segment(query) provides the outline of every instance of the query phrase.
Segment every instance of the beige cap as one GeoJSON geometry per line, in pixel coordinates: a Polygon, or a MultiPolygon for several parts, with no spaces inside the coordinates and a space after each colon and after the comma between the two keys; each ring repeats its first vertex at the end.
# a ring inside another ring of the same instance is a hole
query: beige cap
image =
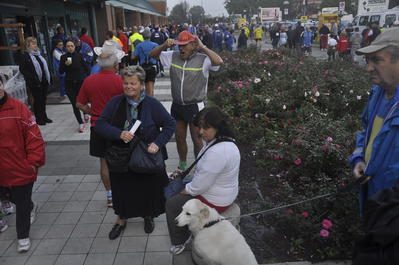
{"type": "Polygon", "coordinates": [[[99,56],[101,53],[106,52],[111,52],[115,53],[119,60],[125,56],[125,54],[124,52],[117,49],[116,45],[117,44],[113,41],[106,40],[103,45],[102,47],[96,47],[94,48],[94,52],[99,56]]]}
{"type": "Polygon", "coordinates": [[[376,52],[390,45],[397,46],[399,46],[399,27],[395,27],[386,30],[378,36],[377,37],[369,46],[356,50],[356,54],[359,55],[367,54],[376,52]]]}

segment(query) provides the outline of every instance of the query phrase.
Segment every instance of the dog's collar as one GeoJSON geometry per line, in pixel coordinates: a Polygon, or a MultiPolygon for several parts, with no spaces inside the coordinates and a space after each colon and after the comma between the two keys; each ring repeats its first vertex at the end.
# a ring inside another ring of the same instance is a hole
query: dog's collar
{"type": "Polygon", "coordinates": [[[217,219],[219,220],[215,220],[210,222],[206,224],[205,225],[203,228],[208,228],[216,224],[217,223],[222,221],[226,219],[217,219]]]}

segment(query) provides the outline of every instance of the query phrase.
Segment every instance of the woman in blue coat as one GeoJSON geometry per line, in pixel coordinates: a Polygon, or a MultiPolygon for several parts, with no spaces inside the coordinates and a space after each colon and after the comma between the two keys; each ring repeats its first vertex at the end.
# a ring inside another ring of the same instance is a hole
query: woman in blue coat
{"type": "MultiPolygon", "coordinates": [[[[176,129],[176,122],[173,118],[159,101],[145,93],[144,86],[146,73],[140,66],[130,66],[123,69],[122,74],[124,94],[112,98],[107,104],[96,122],[95,127],[96,131],[108,140],[108,146],[129,147],[129,143],[133,138],[134,135],[129,130],[136,120],[143,122],[135,133],[138,137],[143,134],[145,129],[152,126],[142,137],[142,141],[148,145],[148,152],[153,153],[162,152],[165,161],[168,157],[166,150],[166,146],[176,129]],[[131,118],[128,118],[128,113],[131,118]]],[[[112,172],[109,165],[110,173],[111,188],[113,197],[113,208],[117,217],[117,221],[109,234],[110,239],[116,239],[126,226],[126,219],[136,217],[140,217],[144,218],[144,231],[149,234],[154,230],[155,225],[153,219],[161,214],[165,213],[165,200],[163,188],[168,182],[168,177],[165,169],[162,174],[143,174],[129,170],[124,173],[112,172]]]]}

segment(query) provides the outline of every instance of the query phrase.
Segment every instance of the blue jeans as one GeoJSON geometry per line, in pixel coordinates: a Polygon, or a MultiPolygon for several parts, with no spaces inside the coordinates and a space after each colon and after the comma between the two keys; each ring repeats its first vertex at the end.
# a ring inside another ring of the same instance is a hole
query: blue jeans
{"type": "Polygon", "coordinates": [[[280,39],[273,39],[272,44],[273,48],[277,48],[277,47],[279,40],[280,39]]]}

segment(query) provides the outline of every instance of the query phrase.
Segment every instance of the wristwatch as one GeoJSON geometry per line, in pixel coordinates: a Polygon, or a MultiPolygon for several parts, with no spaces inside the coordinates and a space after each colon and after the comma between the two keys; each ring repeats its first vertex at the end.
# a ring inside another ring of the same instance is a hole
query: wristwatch
{"type": "Polygon", "coordinates": [[[200,50],[202,51],[208,46],[204,45],[203,44],[203,48],[200,50]]]}

